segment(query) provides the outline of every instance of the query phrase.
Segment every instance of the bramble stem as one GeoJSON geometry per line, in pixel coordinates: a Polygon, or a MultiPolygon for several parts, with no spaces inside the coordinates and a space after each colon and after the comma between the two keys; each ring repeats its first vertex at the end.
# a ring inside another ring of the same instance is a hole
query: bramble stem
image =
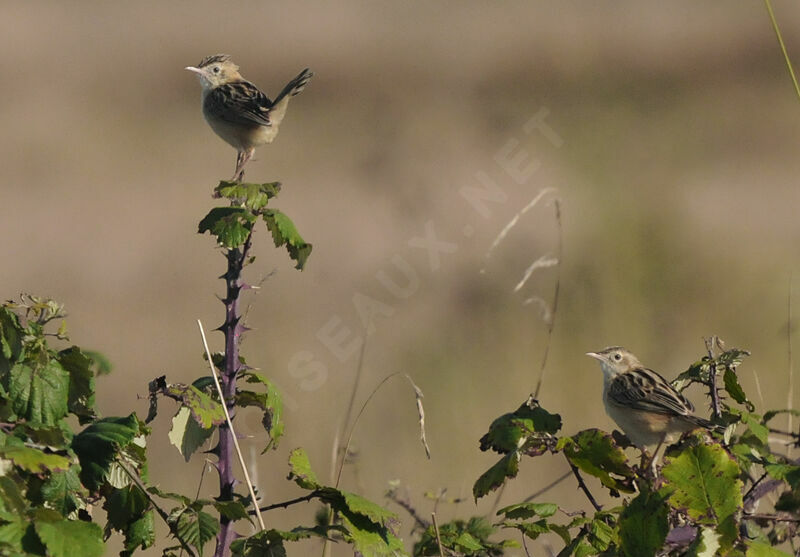
{"type": "MultiPolygon", "coordinates": [[[[240,303],[241,291],[248,288],[242,279],[242,271],[251,245],[252,229],[242,247],[229,249],[226,253],[227,270],[223,277],[226,284],[226,296],[222,301],[225,306],[225,321],[219,329],[225,336],[225,351],[224,366],[220,380],[225,404],[232,419],[235,413],[234,397],[236,392],[236,378],[241,366],[239,355],[239,345],[244,328],[241,322],[240,303]]],[[[233,434],[226,422],[219,426],[219,442],[217,447],[219,483],[219,501],[233,500],[235,482],[234,467],[235,456],[233,434]]],[[[215,557],[227,557],[230,553],[230,545],[236,536],[231,519],[221,515],[215,557]]]]}

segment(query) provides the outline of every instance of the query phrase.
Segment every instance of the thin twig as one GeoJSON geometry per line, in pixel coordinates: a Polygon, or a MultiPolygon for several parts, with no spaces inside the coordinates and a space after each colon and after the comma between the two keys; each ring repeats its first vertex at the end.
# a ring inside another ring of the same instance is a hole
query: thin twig
{"type": "Polygon", "coordinates": [[[388,498],[406,511],[420,528],[427,529],[430,525],[428,522],[421,518],[421,517],[416,510],[411,504],[409,500],[400,498],[395,491],[390,491],[387,495],[388,498]]]}
{"type": "Polygon", "coordinates": [[[721,406],[716,383],[717,375],[716,363],[714,361],[714,347],[718,342],[717,336],[712,336],[708,338],[704,338],[704,342],[706,346],[707,352],[710,359],[709,370],[709,388],[711,400],[712,412],[712,417],[717,421],[721,416],[721,406]]]}
{"type": "Polygon", "coordinates": [[[597,502],[589,490],[584,481],[577,467],[571,462],[567,458],[567,461],[571,469],[573,474],[576,478],[579,486],[585,494],[596,511],[598,512],[602,510],[602,508],[597,502]]]}
{"type": "Polygon", "coordinates": [[[495,514],[499,506],[500,501],[509,482],[504,482],[497,491],[493,504],[487,516],[491,516],[495,514]]]}
{"type": "Polygon", "coordinates": [[[432,512],[431,515],[437,542],[439,551],[440,557],[444,557],[444,550],[442,544],[438,525],[435,512],[432,512]]]}
{"type": "Polygon", "coordinates": [[[572,471],[568,471],[563,474],[558,478],[554,480],[549,484],[524,499],[523,502],[529,502],[534,500],[548,491],[560,483],[574,473],[572,471]]]}
{"type": "MultiPolygon", "coordinates": [[[[370,328],[372,324],[372,315],[370,312],[365,328],[363,340],[360,347],[359,356],[356,369],[356,374],[350,396],[344,420],[341,428],[342,432],[346,431],[349,425],[353,409],[355,405],[355,399],[362,375],[366,346],[370,328]]],[[[346,453],[342,459],[342,467],[343,465],[346,453]]],[[[341,476],[341,467],[338,475],[341,476]]],[[[338,488],[338,479],[336,485],[338,488]]]]}
{"type": "Polygon", "coordinates": [[[776,34],[779,44],[791,78],[795,91],[800,100],[800,86],[796,77],[785,45],[776,19],[772,8],[770,0],[765,0],[765,4],[774,30],[776,34]]]}
{"type": "MultiPolygon", "coordinates": [[[[394,372],[383,379],[372,391],[364,402],[355,418],[349,433],[343,450],[345,457],[348,453],[354,433],[361,416],[372,399],[386,382],[399,375],[406,375],[402,372],[394,372]]],[[[340,483],[343,467],[344,457],[342,460],[334,487],[338,488],[340,483]]]]}
{"type": "MultiPolygon", "coordinates": [[[[265,506],[258,509],[262,512],[265,512],[279,508],[286,508],[292,505],[297,504],[303,502],[307,502],[311,500],[320,496],[320,491],[316,490],[309,494],[304,496],[299,497],[286,501],[265,506]]],[[[255,514],[255,511],[249,511],[249,514],[255,514]]]]}
{"type": "Polygon", "coordinates": [[[549,354],[557,313],[559,299],[561,270],[563,265],[562,259],[563,245],[563,234],[561,218],[560,204],[558,198],[554,201],[556,224],[557,222],[557,250],[556,257],[557,261],[556,276],[551,315],[549,320],[546,341],[543,356],[540,367],[539,376],[534,392],[534,398],[538,398],[540,390],[542,386],[549,354]]]}
{"type": "Polygon", "coordinates": [[[521,533],[522,543],[525,553],[527,557],[531,557],[526,543],[526,536],[524,532],[519,532],[521,533]]]}
{"type": "MultiPolygon", "coordinates": [[[[787,304],[788,321],[787,326],[787,339],[788,361],[788,380],[787,407],[789,411],[787,414],[787,430],[793,431],[793,414],[791,411],[793,408],[793,364],[792,341],[792,276],[790,273],[789,284],[789,290],[787,304]]],[[[787,456],[791,458],[792,447],[787,447],[787,456]]]]}
{"type": "Polygon", "coordinates": [[[128,469],[125,464],[118,460],[117,463],[125,473],[142,492],[159,515],[166,524],[172,534],[178,541],[182,548],[186,551],[193,557],[196,556],[194,552],[181,538],[177,530],[177,525],[169,520],[169,514],[158,505],[137,474],[128,469]]]}
{"type": "Polygon", "coordinates": [[[756,479],[743,497],[744,505],[745,506],[747,505],[747,501],[755,489],[768,475],[765,471],[757,480],[756,479]]]}
{"type": "Polygon", "coordinates": [[[204,461],[203,469],[202,469],[195,496],[195,500],[199,499],[201,491],[202,486],[209,462],[208,461],[204,461]]]}
{"type": "Polygon", "coordinates": [[[267,530],[266,528],[258,506],[254,488],[250,479],[247,467],[228,411],[226,402],[218,376],[216,368],[214,365],[212,356],[210,352],[202,322],[198,319],[197,321],[200,331],[204,347],[209,365],[220,400],[237,455],[242,469],[245,480],[249,490],[252,502],[261,531],[267,530]]]}
{"type": "Polygon", "coordinates": [[[792,516],[788,515],[766,514],[762,514],[754,513],[750,514],[746,513],[742,515],[742,519],[764,520],[768,520],[772,521],[783,522],[800,523],[800,517],[792,516]]]}

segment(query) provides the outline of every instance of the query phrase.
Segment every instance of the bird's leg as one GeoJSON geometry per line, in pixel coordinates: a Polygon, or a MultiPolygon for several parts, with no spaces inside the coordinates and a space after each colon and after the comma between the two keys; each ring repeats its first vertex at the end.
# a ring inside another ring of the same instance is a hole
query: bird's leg
{"type": "Polygon", "coordinates": [[[661,451],[666,449],[666,445],[665,445],[667,434],[665,433],[656,447],[651,458],[649,460],[645,469],[646,455],[644,449],[642,452],[642,461],[640,465],[640,469],[642,473],[652,477],[654,486],[659,480],[657,465],[661,451]]]}
{"type": "Polygon", "coordinates": [[[239,151],[237,157],[237,163],[235,172],[232,181],[236,181],[241,182],[244,178],[244,167],[246,164],[252,157],[256,149],[252,148],[245,151],[239,151]]]}

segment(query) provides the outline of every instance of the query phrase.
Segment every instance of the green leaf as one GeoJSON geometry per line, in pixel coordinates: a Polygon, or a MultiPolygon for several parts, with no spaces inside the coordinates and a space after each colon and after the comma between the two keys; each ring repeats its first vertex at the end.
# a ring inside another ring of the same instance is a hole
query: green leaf
{"type": "Polygon", "coordinates": [[[313,528],[303,527],[296,527],[290,531],[268,530],[257,533],[252,536],[235,540],[231,545],[232,555],[245,557],[280,556],[287,555],[282,541],[296,541],[312,537],[331,539],[327,533],[333,531],[343,534],[348,532],[341,526],[335,525],[333,526],[318,526],[313,528]]]}
{"type": "Polygon", "coordinates": [[[133,521],[141,517],[149,508],[150,504],[146,495],[136,485],[130,485],[126,487],[114,490],[111,494],[106,497],[103,507],[107,514],[107,518],[110,526],[117,530],[122,531],[133,521]]]}
{"type": "Polygon", "coordinates": [[[135,485],[128,486],[115,490],[107,497],[103,507],[107,514],[108,523],[105,530],[110,533],[111,528],[125,534],[125,549],[132,552],[137,548],[145,549],[153,545],[155,541],[154,518],[148,497],[135,485]]]}
{"type": "MultiPolygon", "coordinates": [[[[342,523],[345,529],[343,536],[349,543],[353,544],[355,550],[365,556],[379,556],[400,555],[404,554],[402,542],[398,539],[392,529],[396,520],[395,514],[355,494],[343,491],[330,487],[318,487],[321,500],[329,504],[333,510],[342,517],[342,523]]],[[[294,460],[293,471],[289,476],[299,482],[295,471],[310,470],[307,464],[307,456],[304,463],[298,452],[302,449],[296,449],[292,454],[289,461],[294,460]]],[[[315,477],[309,485],[317,485],[315,477]]],[[[308,475],[302,482],[309,482],[308,475]]],[[[309,488],[301,483],[301,487],[309,488]]]]}
{"type": "Polygon", "coordinates": [[[124,531],[125,541],[125,550],[131,553],[136,549],[146,549],[154,545],[155,541],[155,520],[153,511],[148,511],[138,519],[130,523],[124,531]]]}
{"type": "Polygon", "coordinates": [[[500,524],[504,527],[517,529],[530,539],[536,539],[541,535],[551,532],[550,527],[545,519],[541,519],[534,522],[504,522],[500,524]]]}
{"type": "Polygon", "coordinates": [[[97,351],[84,349],[81,352],[92,360],[91,368],[96,376],[105,375],[109,374],[113,368],[111,361],[103,354],[97,351]]]}
{"type": "Polygon", "coordinates": [[[341,490],[339,491],[344,498],[345,503],[348,509],[353,512],[364,516],[373,522],[385,526],[389,526],[391,522],[397,520],[397,515],[393,513],[359,495],[341,490]]]}
{"type": "Polygon", "coordinates": [[[312,245],[305,242],[298,232],[295,226],[288,216],[276,209],[270,209],[263,211],[262,216],[268,228],[272,234],[275,246],[278,247],[285,245],[290,256],[296,263],[296,268],[302,270],[312,249],[312,245]]]}
{"type": "Polygon", "coordinates": [[[283,544],[284,539],[281,532],[274,530],[266,530],[249,537],[236,540],[230,545],[233,557],[286,557],[287,554],[283,544]]]}
{"type": "Polygon", "coordinates": [[[748,412],[740,412],[739,414],[742,422],[747,426],[749,430],[760,442],[764,447],[768,447],[768,439],[769,431],[767,426],[763,425],[759,416],[748,412]]]}
{"type": "Polygon", "coordinates": [[[337,509],[341,515],[343,524],[346,530],[345,539],[353,545],[353,549],[365,557],[377,557],[406,555],[402,542],[388,527],[378,525],[359,513],[353,513],[347,507],[337,509]]]}
{"type": "MultiPolygon", "coordinates": [[[[18,555],[26,555],[22,550],[22,542],[26,532],[31,526],[27,519],[22,516],[15,516],[11,515],[2,517],[2,525],[0,525],[0,544],[6,544],[18,552],[10,552],[7,554],[15,557],[18,555]]],[[[6,555],[2,550],[2,546],[0,546],[0,555],[6,555]]]]}
{"type": "MultiPolygon", "coordinates": [[[[502,555],[504,544],[491,542],[488,538],[495,530],[483,517],[473,517],[468,521],[456,520],[439,525],[439,533],[442,545],[445,549],[445,555],[458,555],[479,556],[502,555]]],[[[422,535],[419,542],[414,547],[413,556],[439,556],[438,541],[432,525],[422,535]]]]}
{"type": "Polygon", "coordinates": [[[234,521],[242,519],[250,520],[248,512],[244,505],[239,501],[215,501],[213,504],[214,508],[223,516],[228,519],[234,521]]]}
{"type": "Polygon", "coordinates": [[[112,464],[120,453],[122,448],[128,445],[139,433],[139,423],[134,413],[126,417],[105,418],[97,421],[86,428],[73,439],[72,447],[81,462],[81,481],[90,491],[94,491],[104,482],[112,464]]]}
{"type": "Polygon", "coordinates": [[[198,233],[208,232],[215,236],[219,245],[229,249],[241,247],[247,239],[257,218],[250,210],[240,207],[215,207],[199,222],[198,233]]]}
{"type": "Polygon", "coordinates": [[[215,425],[219,425],[225,422],[225,415],[221,404],[214,400],[207,394],[201,391],[192,385],[171,384],[166,387],[166,393],[181,400],[183,406],[188,408],[199,426],[204,429],[208,429],[215,425]]]}
{"type": "Polygon", "coordinates": [[[717,356],[716,361],[718,364],[729,368],[737,368],[742,362],[744,357],[751,354],[749,351],[736,348],[732,348],[726,350],[717,356]]]}
{"type": "Polygon", "coordinates": [[[558,511],[558,505],[551,503],[540,503],[528,502],[507,506],[497,511],[497,515],[503,514],[508,519],[526,519],[538,516],[545,518],[552,516],[558,511]]]}
{"type": "Polygon", "coordinates": [[[0,507],[5,511],[18,515],[22,515],[27,511],[29,503],[24,494],[27,487],[24,481],[15,474],[7,474],[0,476],[0,507]]]}
{"type": "Polygon", "coordinates": [[[69,411],[78,416],[81,425],[95,418],[95,394],[94,373],[92,369],[94,362],[92,358],[85,354],[77,346],[73,346],[58,353],[58,360],[61,365],[68,373],[70,379],[69,383],[68,404],[69,411]]]}
{"type": "Polygon", "coordinates": [[[253,210],[259,210],[266,206],[269,200],[277,195],[280,190],[281,186],[280,182],[264,183],[245,183],[230,181],[221,181],[215,189],[215,193],[221,197],[233,200],[247,208],[253,210]]]}
{"type": "Polygon", "coordinates": [[[720,535],[723,548],[729,548],[737,536],[735,515],[742,502],[742,483],[739,479],[740,470],[737,464],[719,444],[704,444],[685,448],[678,456],[671,459],[661,470],[665,481],[661,494],[669,494],[669,503],[674,508],[685,511],[690,518],[699,524],[713,526],[720,535]]]}
{"type": "Polygon", "coordinates": [[[51,453],[47,453],[39,449],[28,447],[20,443],[9,443],[0,449],[0,456],[5,459],[10,460],[16,466],[29,473],[38,474],[50,471],[55,472],[68,470],[72,462],[68,457],[51,453]]]}
{"type": "Polygon", "coordinates": [[[190,410],[185,406],[181,406],[178,412],[173,418],[172,423],[172,427],[168,435],[170,441],[180,452],[187,463],[193,454],[203,445],[214,432],[214,427],[203,428],[198,424],[190,410]]]}
{"type": "Polygon", "coordinates": [[[47,360],[44,364],[34,363],[32,365],[16,364],[10,371],[8,388],[13,410],[18,416],[32,422],[37,422],[47,425],[53,425],[68,413],[69,375],[56,360],[47,360]]]}
{"type": "Polygon", "coordinates": [[[519,451],[513,451],[508,454],[504,455],[499,461],[477,479],[473,487],[473,495],[476,501],[504,484],[507,478],[514,478],[518,474],[521,457],[519,451]]]}
{"type": "Polygon", "coordinates": [[[764,465],[764,470],[768,473],[770,477],[783,481],[785,481],[794,489],[800,487],[800,466],[787,463],[775,463],[764,465]]]}
{"type": "Polygon", "coordinates": [[[753,404],[748,399],[738,380],[737,374],[732,367],[726,367],[723,376],[724,386],[729,395],[737,402],[745,405],[748,411],[752,412],[755,408],[753,404]]]}
{"type": "Polygon", "coordinates": [[[484,451],[490,449],[502,454],[517,450],[524,444],[528,444],[524,452],[530,455],[541,454],[547,450],[547,441],[560,430],[562,424],[560,415],[550,413],[539,406],[538,402],[531,398],[523,404],[514,412],[506,414],[494,420],[488,431],[480,440],[480,449],[484,451]]]}
{"type": "Polygon", "coordinates": [[[617,536],[614,528],[605,522],[605,518],[610,515],[603,516],[598,513],[589,525],[589,534],[588,539],[593,548],[601,552],[608,550],[611,545],[617,541],[617,536]]]}
{"type": "Polygon", "coordinates": [[[102,529],[96,524],[77,520],[63,520],[57,512],[48,510],[38,510],[34,518],[34,527],[37,535],[47,549],[47,555],[54,557],[99,557],[103,555],[105,548],[102,529]]]}
{"type": "Polygon", "coordinates": [[[254,406],[263,411],[262,423],[270,439],[262,454],[271,448],[275,449],[284,432],[283,411],[283,402],[279,391],[273,383],[261,375],[253,372],[249,372],[243,375],[248,383],[257,383],[263,385],[265,389],[263,393],[241,390],[236,393],[236,405],[241,407],[254,406]]]}
{"type": "Polygon", "coordinates": [[[322,487],[311,468],[308,456],[305,450],[301,448],[297,448],[290,452],[289,462],[290,468],[289,479],[294,481],[301,487],[308,490],[316,490],[322,487]]]}
{"type": "Polygon", "coordinates": [[[635,473],[628,464],[626,455],[622,449],[618,447],[611,435],[597,429],[587,429],[571,437],[564,437],[559,440],[557,448],[563,450],[565,455],[570,462],[584,472],[598,478],[605,487],[622,492],[631,493],[635,491],[634,483],[635,473]]]}
{"type": "Polygon", "coordinates": [[[22,338],[24,333],[19,321],[19,317],[9,308],[4,306],[0,306],[0,371],[8,371],[18,360],[23,350],[22,338]]]}
{"type": "Polygon", "coordinates": [[[712,529],[706,528],[701,528],[694,542],[689,547],[686,553],[687,557],[715,557],[720,547],[720,535],[712,529]]]}
{"type": "Polygon", "coordinates": [[[669,531],[668,512],[664,496],[643,488],[640,494],[636,497],[625,507],[620,516],[619,523],[619,529],[620,547],[622,554],[631,557],[640,557],[655,556],[662,547],[669,531]]]}
{"type": "Polygon", "coordinates": [[[176,529],[178,537],[187,544],[196,547],[199,553],[202,553],[203,546],[210,540],[215,537],[219,529],[219,522],[212,516],[200,510],[190,507],[185,509],[178,515],[176,523],[176,529]]]}
{"type": "Polygon", "coordinates": [[[800,410],[790,409],[782,409],[780,410],[771,410],[765,413],[763,417],[763,423],[765,424],[771,420],[775,417],[779,415],[785,414],[789,414],[796,417],[800,416],[800,410]]]}
{"type": "Polygon", "coordinates": [[[754,541],[748,541],[747,546],[746,557],[791,557],[791,555],[775,548],[765,543],[754,541]]]}
{"type": "Polygon", "coordinates": [[[775,510],[787,512],[796,513],[800,510],[800,492],[797,488],[792,490],[784,491],[780,496],[775,504],[775,510]]]}
{"type": "Polygon", "coordinates": [[[79,479],[77,467],[74,466],[65,471],[52,473],[42,486],[41,491],[42,496],[49,506],[65,516],[82,507],[82,502],[80,498],[88,494],[81,484],[79,479]]]}

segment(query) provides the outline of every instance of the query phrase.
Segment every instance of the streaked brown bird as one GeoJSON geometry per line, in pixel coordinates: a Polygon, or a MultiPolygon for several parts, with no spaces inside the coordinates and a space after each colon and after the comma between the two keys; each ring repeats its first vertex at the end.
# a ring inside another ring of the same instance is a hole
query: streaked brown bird
{"type": "Polygon", "coordinates": [[[191,66],[184,68],[197,74],[202,88],[202,108],[205,119],[216,134],[238,151],[236,168],[232,181],[242,181],[244,174],[244,166],[252,158],[256,147],[272,142],[276,136],[287,109],[289,99],[302,91],[314,74],[306,68],[286,85],[273,102],[252,83],[244,79],[239,72],[239,68],[227,54],[218,54],[204,58],[197,66],[191,66]]]}
{"type": "Polygon", "coordinates": [[[613,346],[598,352],[588,352],[587,355],[599,360],[604,375],[603,398],[606,411],[632,442],[641,449],[656,447],[674,442],[682,434],[697,428],[713,428],[712,422],[694,415],[694,406],[665,379],[654,371],[643,366],[634,354],[619,346],[613,346]]]}

